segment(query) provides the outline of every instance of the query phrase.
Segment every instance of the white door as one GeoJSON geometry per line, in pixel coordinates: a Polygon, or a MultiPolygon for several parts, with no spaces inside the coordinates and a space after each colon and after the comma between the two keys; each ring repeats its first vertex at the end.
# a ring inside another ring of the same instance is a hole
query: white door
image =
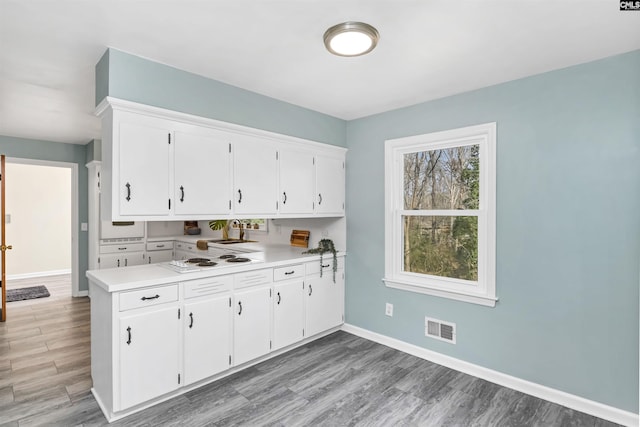
{"type": "Polygon", "coordinates": [[[118,184],[120,215],[168,215],[170,211],[169,202],[169,146],[170,130],[162,126],[162,121],[140,124],[129,123],[125,121],[119,124],[119,156],[113,162],[119,161],[119,177],[118,184]]]}
{"type": "Polygon", "coordinates": [[[230,163],[230,140],[228,136],[221,132],[198,130],[194,127],[191,131],[175,131],[174,164],[175,175],[174,186],[175,214],[201,215],[206,214],[228,214],[231,209],[229,192],[231,188],[230,163]]]}
{"type": "Polygon", "coordinates": [[[234,207],[234,213],[255,215],[268,214],[275,214],[277,210],[276,206],[277,198],[277,151],[274,143],[268,140],[251,137],[244,137],[233,145],[234,181],[233,203],[234,207]]]}
{"type": "Polygon", "coordinates": [[[0,321],[5,323],[6,319],[6,256],[5,251],[12,248],[10,245],[6,247],[5,234],[5,220],[6,216],[5,207],[5,183],[6,179],[5,172],[5,155],[0,155],[0,235],[0,313],[0,321]]]}
{"type": "Polygon", "coordinates": [[[188,385],[213,375],[229,368],[231,350],[230,346],[231,332],[231,300],[229,295],[224,295],[212,299],[184,304],[184,364],[185,384],[188,385]]]}
{"type": "Polygon", "coordinates": [[[339,325],[343,323],[344,302],[344,280],[341,271],[336,272],[336,283],[333,282],[333,277],[332,270],[328,272],[324,272],[322,277],[318,274],[306,279],[306,297],[307,301],[306,310],[306,336],[311,336],[339,325]]]}
{"type": "Polygon", "coordinates": [[[236,293],[234,297],[234,342],[233,363],[236,366],[266,354],[270,351],[270,314],[271,308],[270,287],[259,288],[236,293]]]}
{"type": "Polygon", "coordinates": [[[313,213],[314,201],[314,158],[312,153],[308,152],[285,150],[279,150],[279,212],[285,214],[298,214],[313,213]]]}
{"type": "Polygon", "coordinates": [[[304,297],[303,280],[274,285],[273,302],[274,323],[273,336],[273,348],[274,350],[288,346],[303,339],[304,319],[304,314],[303,310],[304,302],[304,297]]]}
{"type": "Polygon", "coordinates": [[[316,156],[316,212],[326,214],[335,214],[340,215],[344,214],[345,182],[344,159],[342,158],[323,156],[316,156]]]}
{"type": "Polygon", "coordinates": [[[120,399],[114,402],[115,412],[138,404],[169,392],[178,388],[180,379],[179,358],[180,347],[179,342],[179,330],[181,322],[178,318],[178,307],[172,307],[150,312],[120,317],[119,326],[119,360],[120,368],[117,377],[119,381],[118,388],[120,399]]]}

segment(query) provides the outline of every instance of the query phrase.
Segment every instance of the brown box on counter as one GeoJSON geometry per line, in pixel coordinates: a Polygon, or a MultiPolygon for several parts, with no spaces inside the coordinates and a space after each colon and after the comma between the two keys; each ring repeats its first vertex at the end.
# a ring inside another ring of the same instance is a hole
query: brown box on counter
{"type": "Polygon", "coordinates": [[[290,238],[290,242],[292,246],[308,248],[309,239],[310,235],[310,231],[304,230],[292,230],[291,236],[290,238]]]}

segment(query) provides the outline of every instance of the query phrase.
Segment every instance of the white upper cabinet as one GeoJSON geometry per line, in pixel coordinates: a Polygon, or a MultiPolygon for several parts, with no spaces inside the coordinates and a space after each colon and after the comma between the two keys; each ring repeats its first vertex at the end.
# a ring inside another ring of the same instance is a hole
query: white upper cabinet
{"type": "Polygon", "coordinates": [[[96,108],[102,119],[102,135],[101,218],[107,220],[203,220],[220,218],[337,217],[344,215],[345,174],[344,169],[345,149],[333,146],[121,100],[108,97],[96,108]]]}
{"type": "Polygon", "coordinates": [[[231,188],[230,155],[231,140],[229,135],[209,129],[193,126],[189,126],[175,132],[174,161],[174,189],[175,215],[227,215],[231,209],[229,192],[231,188]]]}
{"type": "Polygon", "coordinates": [[[237,137],[233,149],[234,169],[234,187],[233,196],[234,214],[253,214],[263,216],[268,215],[273,216],[277,211],[277,156],[277,146],[275,142],[262,138],[247,136],[237,137]]]}
{"type": "Polygon", "coordinates": [[[120,121],[114,131],[117,135],[118,145],[118,156],[114,160],[114,166],[119,166],[119,174],[117,178],[117,189],[113,189],[117,197],[117,202],[121,216],[153,215],[166,216],[170,212],[168,191],[170,167],[170,146],[171,130],[167,125],[167,121],[146,117],[141,117],[127,113],[123,113],[120,121]]]}
{"type": "Polygon", "coordinates": [[[297,151],[284,148],[279,151],[279,212],[282,214],[312,214],[314,210],[315,175],[314,156],[312,151],[297,151]]]}
{"type": "Polygon", "coordinates": [[[344,155],[337,157],[333,157],[325,155],[318,155],[315,160],[316,172],[316,213],[323,214],[334,214],[337,216],[344,215],[345,189],[345,180],[344,155]]]}

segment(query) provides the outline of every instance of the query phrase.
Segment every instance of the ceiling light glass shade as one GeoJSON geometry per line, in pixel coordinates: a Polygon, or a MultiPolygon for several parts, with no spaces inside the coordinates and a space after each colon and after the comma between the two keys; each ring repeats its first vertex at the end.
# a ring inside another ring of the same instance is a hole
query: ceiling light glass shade
{"type": "Polygon", "coordinates": [[[343,56],[357,56],[365,54],[373,50],[376,46],[379,39],[379,34],[377,30],[369,24],[358,22],[344,22],[328,29],[324,35],[324,43],[328,51],[336,55],[343,56]]]}

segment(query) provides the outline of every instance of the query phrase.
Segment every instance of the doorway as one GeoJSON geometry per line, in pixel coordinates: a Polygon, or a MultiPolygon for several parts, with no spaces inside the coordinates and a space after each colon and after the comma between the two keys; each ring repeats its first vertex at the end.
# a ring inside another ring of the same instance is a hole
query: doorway
{"type": "Polygon", "coordinates": [[[12,158],[7,158],[5,190],[6,207],[5,214],[6,230],[5,239],[14,249],[7,254],[6,261],[7,290],[32,285],[39,285],[48,282],[51,296],[80,296],[78,270],[78,165],[73,163],[12,158]],[[58,285],[52,287],[51,278],[58,285]]]}

